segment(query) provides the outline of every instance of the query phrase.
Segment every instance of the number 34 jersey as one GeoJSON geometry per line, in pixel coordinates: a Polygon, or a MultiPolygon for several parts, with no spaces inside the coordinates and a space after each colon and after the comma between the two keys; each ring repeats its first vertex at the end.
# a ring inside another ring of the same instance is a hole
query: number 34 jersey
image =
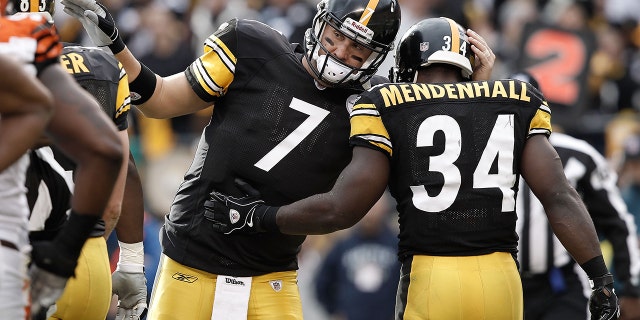
{"type": "Polygon", "coordinates": [[[389,187],[398,204],[400,226],[399,259],[414,255],[468,256],[500,251],[515,253],[517,248],[515,201],[517,192],[521,157],[526,140],[534,134],[551,134],[550,110],[540,92],[527,83],[514,80],[499,80],[444,84],[388,84],[377,86],[362,95],[351,111],[351,144],[374,148],[387,154],[391,161],[389,187]]]}

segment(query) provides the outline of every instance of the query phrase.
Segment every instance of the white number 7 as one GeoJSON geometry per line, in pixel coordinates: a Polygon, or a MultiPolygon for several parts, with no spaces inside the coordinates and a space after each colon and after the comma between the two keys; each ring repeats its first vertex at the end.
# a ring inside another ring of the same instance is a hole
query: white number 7
{"type": "Polygon", "coordinates": [[[329,113],[328,111],[294,97],[289,107],[310,116],[290,134],[255,164],[255,166],[267,172],[270,170],[299,144],[306,137],[318,126],[329,113]]]}

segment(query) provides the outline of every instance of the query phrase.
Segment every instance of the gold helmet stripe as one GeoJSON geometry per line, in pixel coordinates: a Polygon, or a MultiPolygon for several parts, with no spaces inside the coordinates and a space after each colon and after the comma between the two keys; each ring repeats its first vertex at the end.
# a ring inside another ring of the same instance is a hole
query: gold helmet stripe
{"type": "Polygon", "coordinates": [[[450,26],[451,30],[451,52],[458,53],[460,53],[460,41],[461,41],[459,33],[458,25],[455,21],[451,20],[453,19],[445,18],[448,22],[450,26]]]}
{"type": "Polygon", "coordinates": [[[377,6],[379,2],[379,0],[370,0],[367,5],[359,20],[359,22],[366,26],[367,25],[377,6]]]}

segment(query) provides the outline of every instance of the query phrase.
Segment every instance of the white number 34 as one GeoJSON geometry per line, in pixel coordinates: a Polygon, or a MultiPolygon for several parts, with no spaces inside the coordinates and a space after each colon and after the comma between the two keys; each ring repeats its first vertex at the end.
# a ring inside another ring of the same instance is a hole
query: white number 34
{"type": "MultiPolygon", "coordinates": [[[[413,193],[412,202],[417,209],[427,212],[437,212],[448,209],[454,202],[458,194],[461,184],[461,172],[454,164],[460,155],[461,149],[461,133],[459,124],[450,116],[442,115],[437,115],[428,118],[420,125],[417,138],[417,147],[424,147],[433,146],[434,134],[438,131],[443,132],[445,137],[445,148],[442,154],[431,156],[429,163],[429,171],[440,172],[444,178],[444,184],[440,193],[434,196],[430,196],[423,185],[415,186],[410,186],[413,193]]],[[[513,115],[499,115],[493,128],[486,147],[473,174],[473,188],[499,188],[502,193],[502,212],[515,211],[515,195],[513,189],[517,176],[513,173],[514,149],[514,140],[513,115]],[[497,173],[490,173],[490,169],[497,156],[497,173]]]]}

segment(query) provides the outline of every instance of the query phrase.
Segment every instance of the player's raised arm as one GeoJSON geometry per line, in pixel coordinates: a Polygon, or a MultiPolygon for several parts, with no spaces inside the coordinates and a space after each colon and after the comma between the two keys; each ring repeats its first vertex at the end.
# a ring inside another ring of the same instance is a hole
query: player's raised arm
{"type": "Polygon", "coordinates": [[[107,46],[122,64],[129,76],[129,83],[132,96],[132,104],[136,105],[147,117],[156,118],[169,118],[192,113],[210,106],[213,103],[204,101],[192,90],[184,72],[162,78],[137,60],[123,42],[113,18],[105,6],[93,0],[63,0],[62,4],[66,13],[78,19],[82,24],[95,46],[107,46]]]}

